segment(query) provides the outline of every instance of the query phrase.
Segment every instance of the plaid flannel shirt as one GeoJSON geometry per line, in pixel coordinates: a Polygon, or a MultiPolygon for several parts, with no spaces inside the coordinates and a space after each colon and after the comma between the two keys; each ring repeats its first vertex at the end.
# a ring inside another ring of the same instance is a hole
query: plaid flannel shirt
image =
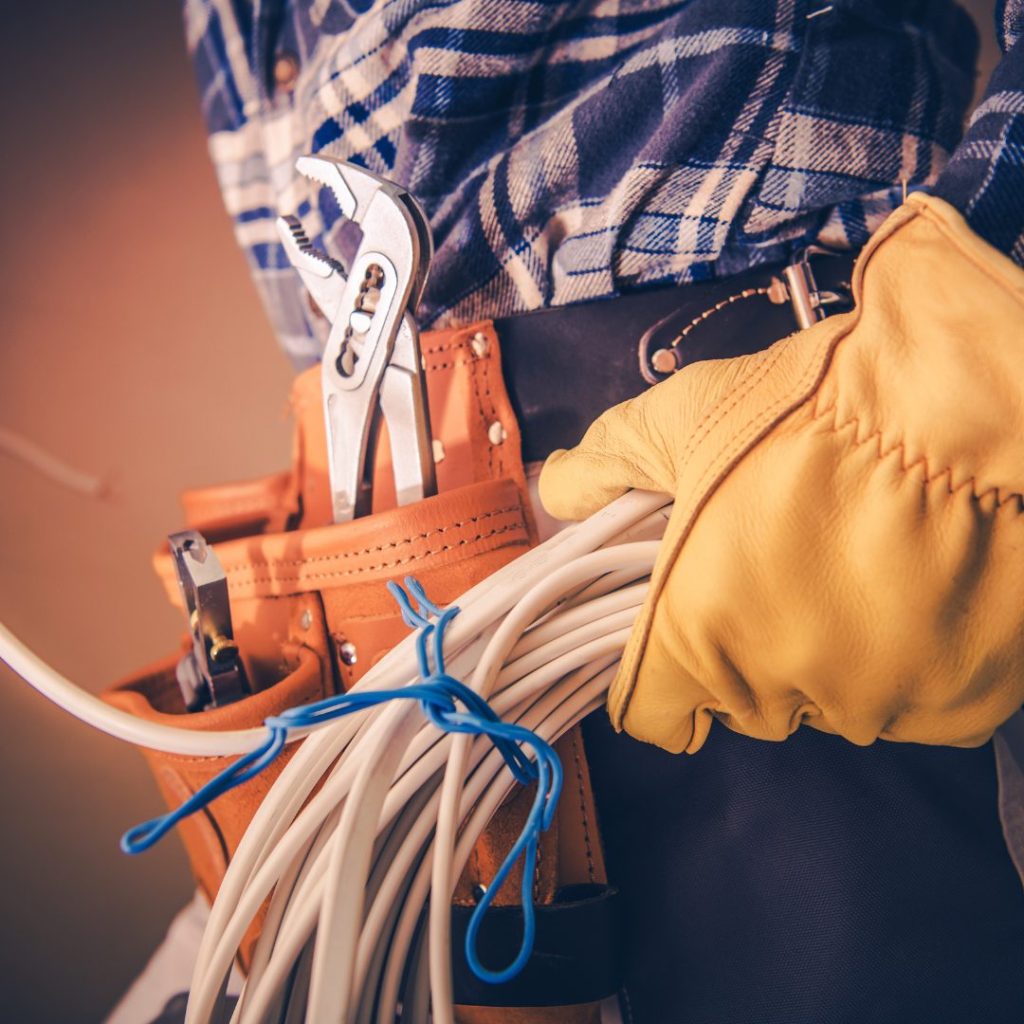
{"type": "Polygon", "coordinates": [[[278,213],[297,212],[319,244],[337,256],[343,252],[343,224],[327,190],[314,190],[293,168],[297,155],[320,151],[358,162],[403,184],[422,202],[431,220],[436,252],[420,315],[421,326],[440,326],[613,296],[626,291],[729,274],[784,257],[812,241],[858,248],[901,200],[904,188],[932,187],[964,211],[977,231],[1020,260],[1024,259],[1024,194],[1020,176],[1024,102],[1024,59],[1019,42],[1024,0],[1001,4],[1002,38],[1008,53],[958,150],[976,55],[976,33],[966,14],[948,0],[591,0],[573,3],[548,0],[186,0],[186,25],[219,181],[238,236],[278,335],[299,366],[317,359],[324,334],[279,244],[273,223],[278,213]],[[292,66],[295,80],[274,83],[292,66]]]}

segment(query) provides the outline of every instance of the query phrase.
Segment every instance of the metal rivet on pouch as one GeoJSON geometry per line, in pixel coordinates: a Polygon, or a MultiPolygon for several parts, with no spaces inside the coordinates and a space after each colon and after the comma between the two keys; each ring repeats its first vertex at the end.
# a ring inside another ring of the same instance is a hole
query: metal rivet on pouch
{"type": "Polygon", "coordinates": [[[275,58],[273,68],[273,76],[276,87],[284,91],[291,91],[295,87],[299,72],[299,60],[292,52],[282,51],[275,58]]]}
{"type": "Polygon", "coordinates": [[[480,883],[474,885],[471,891],[472,897],[475,903],[479,903],[487,893],[487,887],[480,883]]]}
{"type": "Polygon", "coordinates": [[[432,447],[433,459],[435,463],[439,463],[443,462],[446,456],[445,447],[442,440],[435,437],[432,441],[432,447]]]}
{"type": "Polygon", "coordinates": [[[476,358],[482,358],[487,355],[489,348],[489,341],[485,334],[481,332],[476,332],[470,341],[470,347],[473,354],[476,358]]]}
{"type": "Polygon", "coordinates": [[[506,431],[503,425],[500,421],[495,421],[489,426],[487,434],[489,442],[493,445],[499,445],[503,443],[507,436],[506,431]]]}
{"type": "Polygon", "coordinates": [[[308,609],[302,612],[300,619],[300,625],[303,630],[307,630],[311,628],[312,622],[312,617],[311,613],[308,609]]]}
{"type": "Polygon", "coordinates": [[[675,372],[679,367],[677,355],[677,350],[673,348],[663,348],[657,350],[652,354],[651,361],[652,368],[658,373],[667,374],[675,372]]]}
{"type": "Polygon", "coordinates": [[[351,641],[346,641],[339,646],[339,654],[342,661],[346,666],[351,666],[357,663],[358,657],[357,647],[351,641]]]}
{"type": "Polygon", "coordinates": [[[210,656],[214,662],[221,663],[234,659],[238,654],[238,646],[233,640],[222,635],[218,634],[211,639],[210,656]]]}

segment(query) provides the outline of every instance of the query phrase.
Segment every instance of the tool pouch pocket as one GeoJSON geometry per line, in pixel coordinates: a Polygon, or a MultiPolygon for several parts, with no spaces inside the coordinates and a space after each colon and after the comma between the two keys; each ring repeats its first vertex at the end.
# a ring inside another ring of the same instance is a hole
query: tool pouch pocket
{"type": "MultiPolygon", "coordinates": [[[[298,428],[293,471],[258,482],[193,492],[184,497],[190,527],[198,529],[213,547],[226,573],[235,637],[254,694],[227,706],[188,715],[175,678],[175,659],[166,660],[113,687],[105,699],[143,718],[204,730],[254,729],[268,716],[349,688],[408,631],[384,583],[414,574],[435,601],[444,605],[528,549],[534,537],[518,448],[518,431],[501,379],[497,340],[488,324],[424,337],[440,494],[415,504],[392,508],[385,488],[375,493],[375,513],[343,524],[319,525],[329,519],[325,450],[315,374],[299,377],[292,397],[298,428]]],[[[567,779],[557,818],[542,840],[534,889],[538,904],[583,908],[560,915],[560,936],[571,916],[592,934],[596,896],[609,899],[581,736],[576,729],[557,744],[567,779]],[[580,885],[590,887],[583,901],[576,894],[580,885]]],[[[251,817],[286,762],[287,752],[271,768],[182,823],[181,832],[200,888],[212,900],[251,817]]],[[[614,977],[580,988],[581,970],[563,998],[551,1000],[559,986],[546,984],[543,1007],[502,999],[498,985],[491,1003],[483,985],[456,987],[456,997],[477,1004],[459,1010],[460,1021],[552,1021],[550,1005],[558,1003],[557,1020],[590,1024],[599,1020],[598,1001],[616,990],[614,977]]],[[[476,847],[455,894],[457,934],[460,909],[472,906],[477,886],[488,884],[524,825],[532,796],[524,790],[502,806],[476,847]]],[[[144,751],[168,805],[176,807],[235,758],[189,758],[144,751]]],[[[181,602],[171,555],[160,551],[155,564],[173,602],[181,602]]],[[[514,871],[494,905],[515,905],[520,888],[514,871]]],[[[239,952],[245,968],[260,930],[256,919],[239,952]]],[[[378,459],[377,480],[391,479],[378,459]]],[[[454,949],[458,980],[462,952],[454,949]]]]}

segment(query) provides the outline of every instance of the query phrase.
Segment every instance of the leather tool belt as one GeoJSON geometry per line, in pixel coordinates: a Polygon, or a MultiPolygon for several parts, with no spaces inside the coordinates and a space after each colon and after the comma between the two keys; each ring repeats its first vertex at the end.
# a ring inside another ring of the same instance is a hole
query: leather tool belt
{"type": "MultiPolygon", "coordinates": [[[[687,361],[762,348],[800,326],[799,302],[806,313],[840,292],[852,260],[829,257],[801,295],[800,279],[788,280],[792,267],[757,271],[724,281],[696,284],[422,335],[439,494],[417,504],[395,507],[388,443],[378,445],[372,515],[333,525],[318,367],[297,377],[291,399],[296,428],[291,470],[255,481],[189,491],[182,496],[186,522],[213,546],[226,573],[235,639],[252,694],[237,702],[189,715],[175,674],[181,651],[118,683],[104,695],[110,703],[145,719],[203,731],[257,728],[268,715],[345,690],[408,632],[383,583],[413,573],[437,602],[446,603],[526,550],[536,539],[523,465],[576,442],[597,414],[687,361]]],[[[453,955],[458,1021],[599,1024],[599,1002],[619,989],[614,890],[608,886],[582,738],[575,728],[556,744],[567,778],[555,825],[542,837],[534,889],[539,915],[535,954],[520,977],[502,987],[479,984],[464,962],[461,941],[478,886],[489,884],[523,825],[532,795],[523,790],[503,805],[479,841],[456,890],[453,912],[453,955]]],[[[288,760],[288,749],[269,769],[182,823],[181,832],[198,885],[211,901],[252,815],[288,760]]],[[[168,806],[176,807],[234,759],[176,756],[144,750],[168,806]]],[[[512,872],[481,934],[481,953],[499,962],[518,940],[520,879],[512,872]]],[[[155,566],[173,604],[183,603],[172,555],[165,547],[155,555],[155,566]]],[[[257,917],[240,948],[239,963],[246,968],[261,926],[257,917]]]]}
{"type": "MultiPolygon", "coordinates": [[[[176,675],[180,652],[115,685],[104,697],[114,705],[146,719],[205,731],[259,727],[268,715],[348,689],[382,655],[409,633],[384,582],[413,573],[437,602],[445,604],[529,548],[535,537],[521,458],[519,429],[503,383],[498,340],[491,323],[426,335],[421,338],[435,441],[438,495],[414,504],[394,508],[389,444],[379,443],[373,514],[332,525],[319,370],[314,368],[296,378],[291,399],[297,430],[291,471],[256,481],[186,492],[183,499],[187,527],[200,531],[216,553],[226,575],[235,640],[252,694],[236,702],[188,714],[176,675]]],[[[529,789],[514,795],[499,811],[476,846],[454,896],[453,942],[459,1022],[547,1021],[557,1005],[557,1020],[597,1024],[600,1000],[616,991],[612,889],[608,889],[581,736],[575,729],[556,744],[567,779],[556,820],[541,841],[533,896],[538,906],[537,952],[518,979],[499,987],[479,984],[465,965],[460,941],[479,886],[488,886],[523,826],[533,798],[529,789]]],[[[286,763],[291,746],[269,769],[182,823],[181,832],[199,887],[212,901],[251,817],[286,763]]],[[[174,808],[235,759],[183,757],[145,750],[145,755],[168,805],[174,808]]],[[[481,934],[481,955],[500,957],[508,938],[517,940],[522,921],[506,909],[518,903],[521,879],[514,870],[498,894],[481,934]]],[[[166,547],[155,554],[155,566],[173,604],[183,603],[174,559],[166,547]]],[[[243,970],[250,961],[261,923],[255,920],[238,955],[243,970]]]]}

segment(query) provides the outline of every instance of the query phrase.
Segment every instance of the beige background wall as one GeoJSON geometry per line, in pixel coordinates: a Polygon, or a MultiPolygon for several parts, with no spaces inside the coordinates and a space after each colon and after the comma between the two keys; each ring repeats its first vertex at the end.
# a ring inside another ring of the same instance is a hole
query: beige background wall
{"type": "MultiPolygon", "coordinates": [[[[16,430],[78,466],[112,477],[116,493],[102,503],[66,491],[0,452],[0,619],[77,682],[93,690],[173,648],[184,624],[167,605],[149,569],[149,554],[163,535],[179,526],[176,495],[183,486],[259,474],[286,464],[289,434],[282,413],[290,375],[263,319],[217,194],[184,50],[177,4],[65,1],[5,9],[4,99],[0,107],[2,226],[0,230],[0,427],[16,430]]],[[[124,858],[116,847],[121,831],[158,810],[158,799],[137,754],[65,717],[0,666],[0,818],[4,826],[0,860],[4,889],[0,914],[0,1018],[21,1023],[96,1022],[143,963],[191,889],[183,857],[173,840],[138,859],[124,858]]]]}
{"type": "MultiPolygon", "coordinates": [[[[176,494],[185,485],[259,474],[285,465],[290,439],[282,411],[291,374],[264,320],[225,214],[209,162],[177,6],[174,2],[25,4],[11,33],[5,5],[4,101],[0,105],[0,196],[0,426],[16,430],[77,466],[112,477],[113,499],[100,503],[63,489],[0,453],[0,619],[62,671],[92,691],[174,648],[183,626],[150,573],[149,556],[162,536],[180,525],[176,494]]],[[[0,818],[3,822],[0,1019],[13,1022],[90,1022],[100,1019],[145,960],[192,886],[176,839],[138,858],[125,858],[116,846],[122,830],[161,808],[141,759],[131,748],[89,730],[50,706],[0,665],[0,818]]]]}

